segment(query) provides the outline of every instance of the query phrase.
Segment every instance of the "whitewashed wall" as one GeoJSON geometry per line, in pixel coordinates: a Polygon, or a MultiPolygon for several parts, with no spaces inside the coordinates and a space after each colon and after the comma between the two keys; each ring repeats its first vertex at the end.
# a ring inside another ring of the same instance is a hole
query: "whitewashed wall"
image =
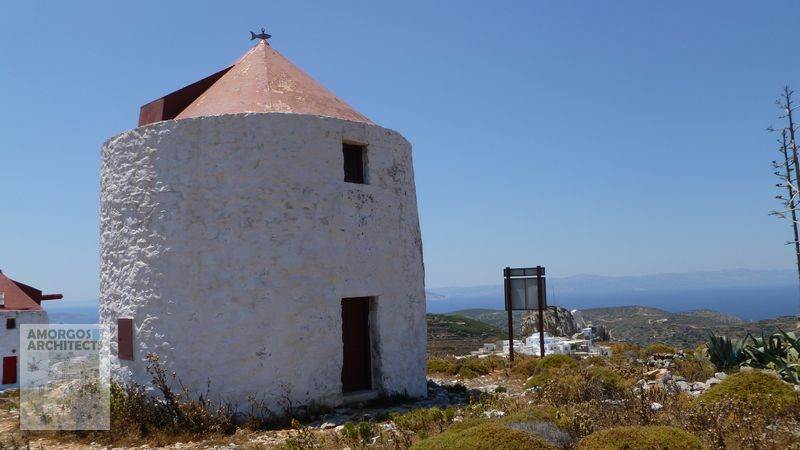
{"type": "MultiPolygon", "coordinates": [[[[46,311],[42,310],[38,311],[4,311],[0,312],[0,372],[2,369],[2,357],[17,356],[18,370],[18,379],[19,377],[20,332],[21,325],[26,324],[43,324],[48,323],[48,317],[46,311]],[[6,318],[16,318],[16,329],[6,329],[6,318]]],[[[18,383],[13,384],[0,384],[0,390],[15,387],[18,383]]]]}
{"type": "MultiPolygon", "coordinates": [[[[191,388],[203,392],[210,380],[212,395],[240,404],[251,393],[277,409],[279,397],[286,396],[300,404],[312,401],[331,404],[340,403],[342,354],[340,301],[343,297],[376,296],[375,324],[379,389],[385,393],[426,394],[424,274],[410,144],[396,132],[373,125],[323,117],[278,113],[248,113],[159,122],[129,131],[107,141],[102,150],[101,194],[101,321],[115,329],[117,317],[135,318],[135,361],[113,361],[117,375],[147,382],[143,358],[152,351],[191,388]],[[342,140],[368,144],[368,186],[343,182],[342,140]]],[[[116,355],[116,342],[111,342],[112,354],[116,355]]]]}

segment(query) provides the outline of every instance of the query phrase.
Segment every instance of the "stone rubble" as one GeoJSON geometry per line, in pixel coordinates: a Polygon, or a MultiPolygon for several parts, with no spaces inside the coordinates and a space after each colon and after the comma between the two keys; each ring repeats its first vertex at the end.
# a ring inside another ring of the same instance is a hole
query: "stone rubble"
{"type": "Polygon", "coordinates": [[[636,389],[640,391],[648,391],[654,387],[657,387],[665,392],[672,393],[684,392],[693,397],[697,397],[714,385],[719,383],[727,377],[727,373],[719,372],[704,382],[699,381],[695,382],[687,382],[684,377],[673,374],[670,370],[674,370],[676,366],[674,362],[675,359],[682,359],[686,357],[684,353],[679,351],[677,354],[659,354],[653,355],[647,360],[640,360],[642,364],[656,368],[645,373],[643,378],[637,381],[636,389]]]}

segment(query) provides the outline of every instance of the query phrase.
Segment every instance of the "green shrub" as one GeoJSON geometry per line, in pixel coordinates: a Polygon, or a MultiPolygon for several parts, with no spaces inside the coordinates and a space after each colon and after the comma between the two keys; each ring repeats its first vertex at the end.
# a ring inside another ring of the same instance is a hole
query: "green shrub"
{"type": "Polygon", "coordinates": [[[519,355],[511,369],[511,373],[522,375],[526,377],[533,375],[538,371],[539,367],[539,358],[532,357],[523,355],[519,355]]]}
{"type": "Polygon", "coordinates": [[[587,366],[591,365],[598,366],[609,366],[610,362],[609,358],[604,356],[589,356],[579,361],[582,366],[587,366]]]}
{"type": "Polygon", "coordinates": [[[390,414],[390,418],[400,430],[415,432],[416,434],[425,435],[431,431],[435,431],[439,432],[443,431],[447,424],[451,422],[455,416],[455,408],[449,407],[443,411],[435,406],[431,408],[422,408],[403,413],[394,413],[390,414]]]}
{"type": "Polygon", "coordinates": [[[716,372],[715,366],[704,360],[691,357],[684,359],[675,359],[674,362],[676,366],[675,370],[675,374],[684,377],[688,382],[704,381],[712,377],[716,372]]]}
{"type": "Polygon", "coordinates": [[[792,386],[769,374],[758,371],[748,371],[730,375],[720,383],[715,385],[696,399],[697,403],[708,403],[741,402],[756,411],[763,411],[772,410],[777,412],[785,410],[790,406],[798,404],[798,395],[792,386]]]}
{"type": "Polygon", "coordinates": [[[586,373],[589,382],[597,385],[606,394],[616,394],[620,393],[628,387],[628,382],[622,375],[606,367],[595,366],[591,366],[584,369],[584,373],[586,373]]]}
{"type": "Polygon", "coordinates": [[[455,359],[448,358],[434,357],[429,357],[427,364],[427,372],[430,374],[435,373],[439,373],[453,375],[457,372],[457,367],[455,359]]]}
{"type": "Polygon", "coordinates": [[[548,355],[543,358],[536,358],[526,357],[515,363],[511,372],[524,375],[528,377],[539,374],[550,369],[565,367],[577,367],[578,364],[576,360],[567,355],[556,354],[552,355],[548,355]]]}
{"type": "Polygon", "coordinates": [[[350,440],[355,441],[357,440],[359,435],[359,431],[356,425],[352,422],[346,422],[343,426],[341,432],[344,437],[350,440]]]}
{"type": "Polygon", "coordinates": [[[534,422],[538,421],[543,422],[557,422],[559,417],[557,409],[553,407],[543,406],[534,406],[534,407],[520,411],[505,416],[500,420],[504,423],[525,422],[534,422]]]}
{"type": "Polygon", "coordinates": [[[674,355],[677,351],[673,346],[666,344],[662,342],[656,342],[655,344],[651,344],[646,347],[642,351],[642,356],[650,356],[662,354],[670,355],[674,355]]]}
{"type": "Polygon", "coordinates": [[[665,426],[625,426],[596,431],[579,442],[578,449],[583,450],[606,449],[668,449],[672,450],[691,449],[703,449],[703,446],[697,437],[681,429],[665,426]]]}
{"type": "Polygon", "coordinates": [[[576,369],[569,368],[551,369],[544,373],[544,377],[535,376],[525,384],[530,387],[541,386],[543,394],[554,404],[573,403],[601,399],[617,399],[623,397],[631,382],[618,373],[606,367],[594,366],[589,366],[584,368],[576,369]]]}
{"type": "Polygon", "coordinates": [[[475,371],[469,367],[463,366],[458,370],[458,374],[461,378],[468,379],[475,378],[481,375],[481,374],[475,371]]]}
{"type": "Polygon", "coordinates": [[[464,378],[473,378],[480,375],[485,375],[506,366],[506,359],[496,356],[488,356],[482,358],[472,356],[459,359],[454,358],[430,357],[427,364],[427,370],[429,374],[436,373],[455,375],[457,374],[464,378]]]}
{"type": "Polygon", "coordinates": [[[537,436],[533,436],[521,431],[506,426],[496,421],[486,421],[468,428],[454,427],[438,435],[417,442],[410,448],[417,450],[439,450],[462,449],[487,450],[521,450],[556,449],[552,445],[537,436]]]}
{"type": "Polygon", "coordinates": [[[610,345],[612,353],[611,360],[617,363],[632,359],[635,359],[639,357],[642,348],[636,344],[624,342],[620,343],[613,343],[610,345]]]}
{"type": "Polygon", "coordinates": [[[550,380],[550,371],[543,371],[539,373],[528,378],[525,383],[524,386],[525,389],[538,388],[544,387],[546,383],[550,380]]]}
{"type": "Polygon", "coordinates": [[[541,359],[538,365],[540,368],[547,369],[567,367],[573,367],[577,365],[575,360],[571,357],[567,355],[557,354],[548,355],[541,359]]]}
{"type": "Polygon", "coordinates": [[[642,356],[648,357],[657,354],[676,354],[676,349],[664,343],[659,342],[650,345],[645,348],[642,352],[642,356]]]}
{"type": "Polygon", "coordinates": [[[464,367],[468,368],[477,373],[484,375],[501,368],[505,367],[505,359],[494,356],[482,357],[484,358],[474,357],[469,357],[459,360],[462,368],[464,367]]]}

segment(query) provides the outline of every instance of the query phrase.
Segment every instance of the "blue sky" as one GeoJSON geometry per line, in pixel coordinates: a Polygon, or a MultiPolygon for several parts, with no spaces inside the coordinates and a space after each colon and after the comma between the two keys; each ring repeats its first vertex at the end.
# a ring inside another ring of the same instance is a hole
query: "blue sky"
{"type": "Polygon", "coordinates": [[[495,284],[504,265],[544,264],[557,277],[581,273],[622,275],[736,268],[792,268],[788,224],[767,216],[775,195],[769,161],[774,158],[773,139],[764,130],[778,115],[773,103],[784,83],[800,85],[797,22],[800,5],[792,2],[643,2],[639,1],[531,2],[321,2],[55,2],[15,1],[0,6],[0,158],[3,212],[0,222],[0,268],[13,277],[78,300],[98,297],[98,193],[99,147],[105,139],[135,126],[140,105],[227,66],[250,47],[248,31],[267,26],[273,46],[375,122],[402,132],[413,144],[428,286],[495,284]]]}

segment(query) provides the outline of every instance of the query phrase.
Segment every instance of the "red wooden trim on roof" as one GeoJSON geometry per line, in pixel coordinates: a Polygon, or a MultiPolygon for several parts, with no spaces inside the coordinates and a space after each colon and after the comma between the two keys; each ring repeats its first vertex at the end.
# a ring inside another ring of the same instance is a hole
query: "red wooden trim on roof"
{"type": "Polygon", "coordinates": [[[192,103],[218,80],[230,70],[234,66],[230,66],[209,76],[146,104],[141,107],[138,126],[141,126],[160,121],[173,119],[188,106],[192,103]]]}

